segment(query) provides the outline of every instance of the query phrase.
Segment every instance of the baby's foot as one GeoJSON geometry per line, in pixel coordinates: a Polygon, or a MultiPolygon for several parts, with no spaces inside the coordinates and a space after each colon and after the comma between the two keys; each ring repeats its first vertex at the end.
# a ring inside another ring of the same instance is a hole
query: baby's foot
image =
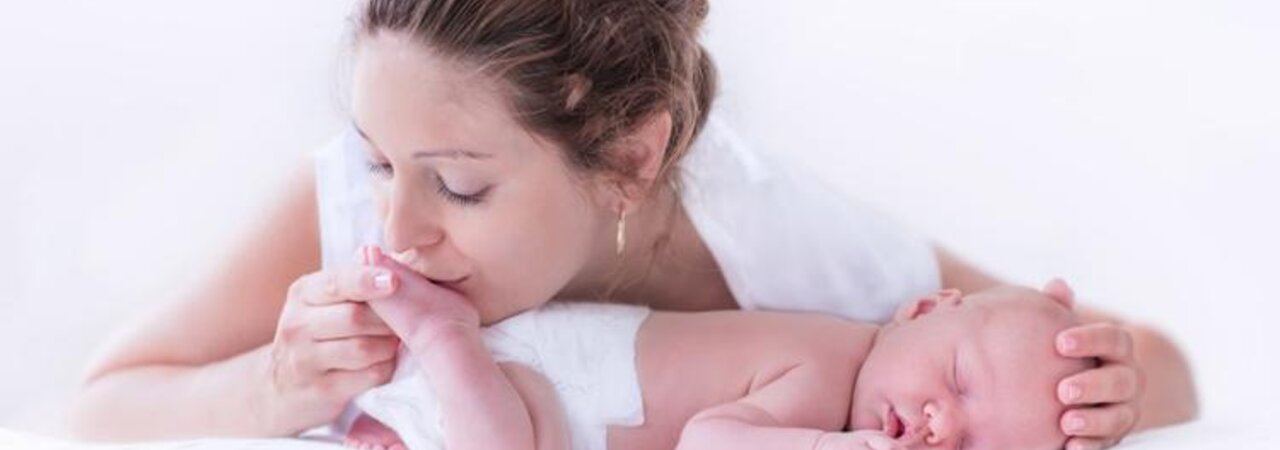
{"type": "Polygon", "coordinates": [[[360,450],[408,450],[395,432],[375,419],[365,414],[361,414],[353,423],[344,440],[342,445],[360,450]]]}

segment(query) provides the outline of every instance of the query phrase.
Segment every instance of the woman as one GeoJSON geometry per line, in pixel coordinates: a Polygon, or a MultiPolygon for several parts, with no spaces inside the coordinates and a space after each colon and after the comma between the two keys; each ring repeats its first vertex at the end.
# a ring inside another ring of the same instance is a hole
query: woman
{"type": "MultiPolygon", "coordinates": [[[[114,440],[220,436],[287,436],[334,420],[353,396],[390,379],[399,340],[364,302],[393,293],[398,280],[371,267],[352,264],[356,245],[371,242],[404,255],[415,271],[468,297],[487,324],[558,298],[633,302],[669,310],[752,308],[817,310],[862,319],[886,319],[894,304],[943,286],[974,292],[999,281],[883,219],[857,208],[765,155],[751,153],[710,115],[716,80],[713,64],[696,39],[708,5],[700,0],[371,0],[360,5],[350,133],[318,154],[316,171],[300,175],[278,207],[195,292],[107,348],[91,370],[73,408],[74,429],[83,437],[114,440]]],[[[1073,408],[1061,418],[1073,449],[1111,446],[1130,431],[1189,419],[1197,408],[1188,368],[1175,346],[1157,332],[1088,311],[1092,323],[1060,334],[1058,350],[1066,356],[1102,359],[1102,366],[1062,379],[1058,396],[1073,408]]]]}

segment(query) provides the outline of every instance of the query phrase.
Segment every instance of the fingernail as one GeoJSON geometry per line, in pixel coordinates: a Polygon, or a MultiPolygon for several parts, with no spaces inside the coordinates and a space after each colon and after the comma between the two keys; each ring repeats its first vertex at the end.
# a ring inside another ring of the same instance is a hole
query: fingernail
{"type": "Polygon", "coordinates": [[[1076,339],[1071,337],[1065,337],[1060,340],[1060,348],[1062,352],[1070,352],[1074,351],[1078,347],[1078,343],[1076,339]]]}
{"type": "Polygon", "coordinates": [[[374,287],[380,290],[384,291],[389,290],[392,286],[392,277],[390,273],[384,272],[379,272],[374,277],[374,287]]]}
{"type": "Polygon", "coordinates": [[[1068,433],[1074,433],[1083,431],[1085,427],[1085,420],[1081,417],[1072,417],[1067,420],[1066,426],[1068,433]]]}
{"type": "Polygon", "coordinates": [[[1066,384],[1063,390],[1063,394],[1064,400],[1069,402],[1077,400],[1082,396],[1082,388],[1075,384],[1066,384]]]}

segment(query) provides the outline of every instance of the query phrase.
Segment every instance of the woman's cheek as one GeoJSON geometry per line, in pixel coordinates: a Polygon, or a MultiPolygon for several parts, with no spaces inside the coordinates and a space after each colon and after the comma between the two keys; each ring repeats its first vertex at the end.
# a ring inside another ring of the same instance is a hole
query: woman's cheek
{"type": "MultiPolygon", "coordinates": [[[[496,229],[483,229],[478,225],[469,229],[464,236],[458,236],[460,249],[470,260],[477,283],[469,287],[471,295],[486,322],[498,321],[518,312],[540,305],[543,300],[550,298],[555,292],[548,293],[553,278],[548,272],[553,266],[548,259],[539,257],[541,244],[539,238],[520,233],[512,233],[508,230],[496,229]]],[[[497,219],[494,223],[514,225],[497,219]]]]}

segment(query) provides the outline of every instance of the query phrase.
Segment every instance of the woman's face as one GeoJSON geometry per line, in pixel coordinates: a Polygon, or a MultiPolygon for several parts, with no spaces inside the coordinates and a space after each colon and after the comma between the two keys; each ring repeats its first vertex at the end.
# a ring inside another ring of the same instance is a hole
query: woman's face
{"type": "Polygon", "coordinates": [[[516,122],[497,84],[453,62],[428,51],[399,34],[385,32],[363,38],[356,58],[352,103],[353,122],[366,144],[378,212],[383,222],[387,252],[409,252],[408,265],[426,277],[460,292],[477,308],[484,323],[491,323],[542,304],[563,289],[592,259],[602,235],[607,242],[610,213],[584,179],[573,174],[555,144],[531,134],[516,122]]]}

